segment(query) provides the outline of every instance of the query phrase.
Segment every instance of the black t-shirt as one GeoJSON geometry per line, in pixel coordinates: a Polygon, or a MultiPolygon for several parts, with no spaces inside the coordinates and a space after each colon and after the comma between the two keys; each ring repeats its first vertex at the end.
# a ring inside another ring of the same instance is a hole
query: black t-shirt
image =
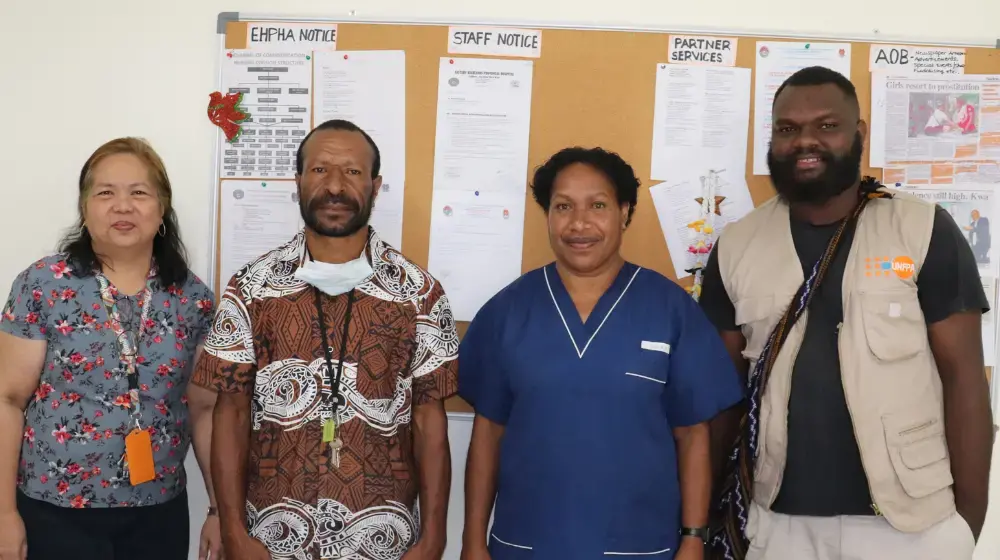
{"type": "MultiPolygon", "coordinates": [[[[794,363],[789,401],[787,462],[780,491],[772,510],[791,515],[833,516],[840,515],[872,515],[871,499],[842,385],[836,327],[843,321],[842,281],[854,229],[848,226],[837,255],[831,263],[827,275],[811,301],[803,341],[794,363]]],[[[938,206],[926,257],[916,282],[921,308],[928,324],[938,322],[958,312],[973,310],[989,311],[989,304],[983,290],[975,257],[966,239],[950,214],[938,206]]],[[[700,301],[702,308],[720,331],[737,330],[734,307],[722,283],[715,247],[704,270],[700,301]]],[[[824,251],[838,225],[816,226],[792,219],[791,233],[805,277],[824,251]]]]}

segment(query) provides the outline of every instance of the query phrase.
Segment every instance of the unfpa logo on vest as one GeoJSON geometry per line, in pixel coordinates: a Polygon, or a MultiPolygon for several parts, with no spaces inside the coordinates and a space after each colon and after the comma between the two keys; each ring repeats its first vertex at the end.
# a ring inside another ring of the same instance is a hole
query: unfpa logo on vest
{"type": "Polygon", "coordinates": [[[885,257],[865,258],[866,276],[870,277],[875,276],[889,276],[894,275],[902,279],[908,279],[915,274],[915,265],[912,259],[906,256],[900,256],[893,258],[885,257]]]}

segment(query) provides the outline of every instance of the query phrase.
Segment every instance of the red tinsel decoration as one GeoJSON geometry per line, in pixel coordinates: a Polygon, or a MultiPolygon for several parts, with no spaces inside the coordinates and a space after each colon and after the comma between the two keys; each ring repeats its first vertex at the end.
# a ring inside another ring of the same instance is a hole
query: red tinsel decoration
{"type": "Polygon", "coordinates": [[[210,100],[207,113],[211,122],[222,129],[228,142],[232,143],[236,141],[242,132],[241,124],[250,116],[239,107],[243,98],[243,93],[232,93],[224,95],[220,92],[212,92],[210,96],[210,100]]]}

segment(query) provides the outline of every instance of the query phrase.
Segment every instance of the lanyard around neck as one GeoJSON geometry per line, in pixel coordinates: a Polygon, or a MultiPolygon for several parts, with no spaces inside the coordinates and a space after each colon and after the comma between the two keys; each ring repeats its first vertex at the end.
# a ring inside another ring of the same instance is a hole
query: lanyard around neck
{"type": "Polygon", "coordinates": [[[115,296],[107,279],[103,274],[98,273],[96,276],[100,286],[100,295],[108,314],[112,332],[116,335],[119,354],[119,358],[124,368],[128,382],[130,402],[133,412],[137,419],[141,416],[140,411],[139,385],[137,370],[137,364],[140,336],[145,331],[150,311],[153,294],[153,281],[154,277],[151,272],[144,289],[138,296],[142,301],[142,309],[139,321],[139,325],[135,333],[134,341],[129,341],[121,322],[121,318],[115,296]]]}
{"type": "Polygon", "coordinates": [[[345,314],[338,366],[335,372],[333,367],[332,350],[328,340],[326,320],[322,305],[322,294],[318,288],[314,288],[314,299],[317,310],[319,327],[321,334],[327,371],[330,384],[331,409],[331,418],[335,419],[339,402],[339,389],[345,355],[352,310],[355,294],[354,288],[348,292],[347,306],[345,314]]]}

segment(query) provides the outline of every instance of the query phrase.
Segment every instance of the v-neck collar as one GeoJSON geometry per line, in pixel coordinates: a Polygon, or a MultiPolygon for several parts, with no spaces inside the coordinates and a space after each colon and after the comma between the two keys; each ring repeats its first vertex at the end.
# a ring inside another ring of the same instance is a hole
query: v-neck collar
{"type": "Polygon", "coordinates": [[[581,359],[600,330],[622,299],[641,268],[626,261],[609,287],[600,298],[584,323],[581,318],[553,263],[543,268],[543,273],[550,296],[576,352],[581,359]],[[583,342],[582,348],[579,342],[583,342]]]}

